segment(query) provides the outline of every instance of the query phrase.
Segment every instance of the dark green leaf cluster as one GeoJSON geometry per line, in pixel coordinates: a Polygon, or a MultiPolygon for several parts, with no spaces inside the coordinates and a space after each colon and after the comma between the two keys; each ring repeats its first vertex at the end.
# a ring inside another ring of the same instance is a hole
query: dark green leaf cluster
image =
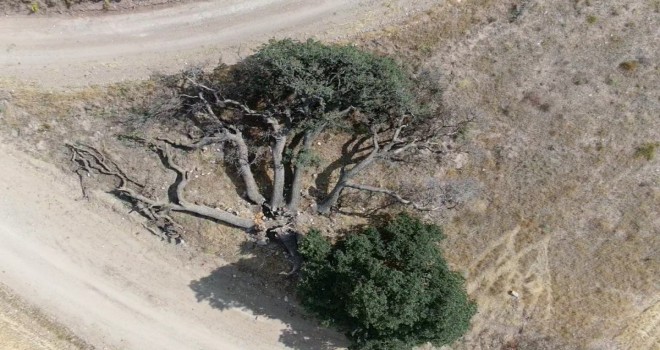
{"type": "Polygon", "coordinates": [[[434,225],[428,225],[415,218],[401,214],[382,227],[371,227],[358,234],[353,234],[333,246],[322,237],[319,232],[312,231],[300,242],[300,252],[305,260],[299,285],[299,293],[304,306],[328,324],[333,325],[344,331],[358,349],[405,349],[427,342],[439,345],[451,343],[462,335],[469,327],[469,321],[476,311],[476,305],[467,298],[462,277],[449,269],[437,245],[442,236],[440,228],[434,225]]]}
{"type": "Polygon", "coordinates": [[[370,123],[385,121],[389,118],[414,111],[411,79],[401,67],[391,59],[370,53],[349,45],[328,45],[312,40],[302,42],[286,39],[270,42],[262,47],[253,55],[246,58],[234,67],[230,75],[232,86],[227,92],[248,103],[254,108],[285,108],[301,121],[312,118],[327,119],[334,113],[353,107],[370,123]]]}

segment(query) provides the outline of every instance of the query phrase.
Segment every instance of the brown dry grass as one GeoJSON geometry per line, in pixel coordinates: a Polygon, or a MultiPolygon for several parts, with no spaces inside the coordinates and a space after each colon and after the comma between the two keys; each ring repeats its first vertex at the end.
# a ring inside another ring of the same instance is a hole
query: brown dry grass
{"type": "Polygon", "coordinates": [[[452,113],[474,113],[480,120],[472,126],[464,149],[469,156],[468,165],[451,173],[460,178],[478,180],[484,190],[483,196],[453,212],[448,219],[438,215],[433,219],[445,223],[448,238],[444,245],[450,261],[466,275],[470,294],[478,301],[480,311],[469,334],[457,348],[476,349],[521,348],[660,349],[660,315],[657,310],[660,300],[660,263],[657,258],[660,245],[660,164],[650,148],[660,140],[658,59],[660,18],[656,1],[631,1],[624,3],[540,1],[495,2],[474,0],[447,4],[388,34],[392,44],[379,46],[444,73],[440,83],[445,86],[444,103],[452,113]],[[508,290],[520,292],[520,300],[511,300],[508,290]]]}
{"type": "Polygon", "coordinates": [[[67,329],[56,323],[36,309],[28,305],[15,295],[11,294],[5,286],[0,285],[0,348],[15,350],[75,350],[94,349],[78,338],[67,329]]]}

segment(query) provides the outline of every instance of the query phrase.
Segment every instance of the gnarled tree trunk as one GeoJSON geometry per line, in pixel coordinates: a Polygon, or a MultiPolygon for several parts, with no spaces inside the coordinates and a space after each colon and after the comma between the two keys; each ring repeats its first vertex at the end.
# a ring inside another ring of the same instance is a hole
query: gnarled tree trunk
{"type": "Polygon", "coordinates": [[[272,194],[270,204],[272,210],[276,210],[284,204],[285,173],[285,169],[283,163],[283,154],[286,144],[287,139],[286,135],[277,135],[274,144],[272,147],[273,167],[274,174],[272,194]]]}

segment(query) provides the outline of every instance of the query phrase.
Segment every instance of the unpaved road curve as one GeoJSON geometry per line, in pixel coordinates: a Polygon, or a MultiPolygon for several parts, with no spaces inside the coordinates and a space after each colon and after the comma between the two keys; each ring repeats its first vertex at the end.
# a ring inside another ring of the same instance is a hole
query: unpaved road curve
{"type": "Polygon", "coordinates": [[[224,349],[273,349],[291,347],[302,349],[324,348],[324,344],[342,344],[343,339],[335,333],[318,329],[311,323],[289,315],[285,301],[273,298],[250,286],[250,280],[221,262],[202,257],[195,257],[183,247],[163,244],[147,234],[134,235],[140,230],[123,216],[107,210],[92,210],[90,202],[76,200],[77,192],[74,180],[6,146],[0,141],[0,163],[3,169],[3,180],[0,186],[0,283],[7,286],[30,303],[35,305],[99,349],[224,349]],[[218,268],[226,270],[196,289],[191,287],[218,268]],[[203,294],[206,298],[199,299],[199,288],[208,289],[203,294]],[[279,319],[265,315],[288,315],[279,319]],[[260,307],[256,315],[251,308],[260,307]],[[240,302],[231,296],[240,295],[240,302]]]}
{"type": "Polygon", "coordinates": [[[0,18],[0,77],[34,82],[47,87],[73,87],[145,78],[153,72],[174,72],[186,66],[215,63],[221,58],[230,64],[238,57],[249,53],[250,49],[271,38],[285,37],[334,39],[374,28],[417,11],[427,8],[430,1],[417,1],[412,6],[400,0],[218,0],[210,2],[191,3],[153,11],[79,18],[63,17],[39,17],[21,16],[0,18]]]}

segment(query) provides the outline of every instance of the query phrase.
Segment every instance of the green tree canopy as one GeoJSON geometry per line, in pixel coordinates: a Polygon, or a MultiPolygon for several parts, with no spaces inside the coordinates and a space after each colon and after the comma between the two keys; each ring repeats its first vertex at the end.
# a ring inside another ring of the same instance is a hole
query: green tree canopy
{"type": "Polygon", "coordinates": [[[225,89],[226,95],[245,101],[255,110],[269,110],[282,112],[293,117],[295,122],[328,121],[345,121],[346,111],[354,111],[369,124],[386,122],[396,117],[412,112],[416,109],[412,92],[413,85],[409,76],[394,60],[371,53],[350,45],[328,45],[312,39],[302,42],[286,39],[270,42],[263,46],[253,55],[246,58],[236,65],[226,77],[230,83],[225,89]]]}
{"type": "Polygon", "coordinates": [[[327,323],[344,330],[357,349],[402,349],[428,342],[438,345],[449,344],[464,334],[469,326],[469,321],[476,311],[476,305],[467,298],[462,277],[449,269],[437,245],[442,236],[440,227],[426,224],[403,213],[381,227],[371,227],[360,233],[350,235],[333,246],[316,231],[310,232],[300,243],[300,252],[305,260],[299,285],[299,293],[304,306],[327,323]]]}

